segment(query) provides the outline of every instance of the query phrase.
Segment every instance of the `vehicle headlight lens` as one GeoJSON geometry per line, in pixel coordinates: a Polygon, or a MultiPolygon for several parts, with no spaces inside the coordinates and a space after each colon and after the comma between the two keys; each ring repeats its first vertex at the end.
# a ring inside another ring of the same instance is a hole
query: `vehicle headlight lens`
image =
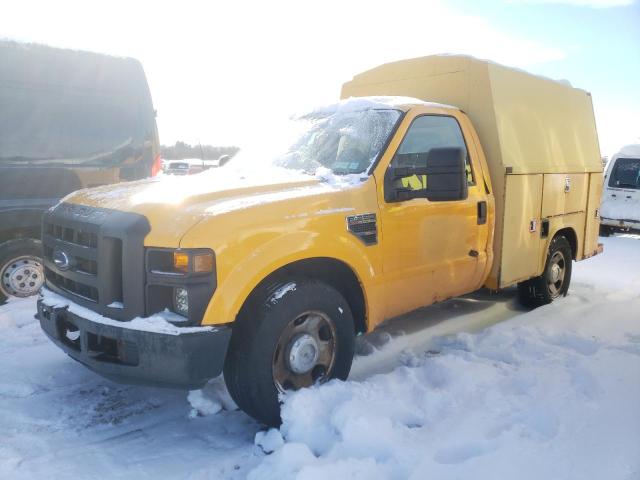
{"type": "Polygon", "coordinates": [[[193,255],[193,271],[196,273],[209,273],[213,271],[214,265],[214,258],[213,253],[199,253],[193,255]]]}
{"type": "Polygon", "coordinates": [[[214,267],[214,257],[213,253],[205,252],[200,253],[185,251],[175,251],[173,254],[173,267],[176,272],[186,273],[190,273],[190,263],[192,263],[192,273],[209,273],[213,271],[214,267]]]}
{"type": "Polygon", "coordinates": [[[174,304],[175,312],[188,318],[189,308],[189,304],[188,293],[187,289],[178,287],[174,289],[174,304]]]}

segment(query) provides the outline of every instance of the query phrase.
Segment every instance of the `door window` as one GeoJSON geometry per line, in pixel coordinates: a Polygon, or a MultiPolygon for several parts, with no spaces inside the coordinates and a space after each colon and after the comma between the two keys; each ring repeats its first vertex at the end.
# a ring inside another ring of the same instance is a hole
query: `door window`
{"type": "MultiPolygon", "coordinates": [[[[465,159],[468,185],[475,185],[468,152],[461,129],[456,119],[449,116],[425,115],[417,118],[411,124],[397,152],[391,167],[418,167],[411,162],[424,159],[430,150],[434,148],[453,147],[463,149],[465,159]]],[[[401,179],[402,186],[414,190],[426,190],[428,180],[427,175],[413,175],[401,179]]]]}

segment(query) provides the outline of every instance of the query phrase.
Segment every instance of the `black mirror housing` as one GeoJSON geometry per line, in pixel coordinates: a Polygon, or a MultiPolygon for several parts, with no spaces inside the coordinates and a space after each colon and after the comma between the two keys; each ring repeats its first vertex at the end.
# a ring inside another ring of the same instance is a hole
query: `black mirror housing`
{"type": "Polygon", "coordinates": [[[426,172],[428,179],[427,198],[431,201],[453,201],[466,199],[468,195],[468,187],[466,171],[466,164],[463,150],[459,148],[434,148],[429,151],[427,162],[426,172]]]}
{"type": "Polygon", "coordinates": [[[398,154],[393,158],[406,166],[390,167],[385,176],[385,201],[390,202],[404,201],[416,198],[426,198],[431,201],[452,201],[465,199],[468,195],[468,190],[464,150],[460,148],[434,148],[425,153],[398,154]],[[396,186],[397,180],[408,177],[413,175],[421,176],[426,175],[428,179],[427,190],[416,190],[396,186]]]}

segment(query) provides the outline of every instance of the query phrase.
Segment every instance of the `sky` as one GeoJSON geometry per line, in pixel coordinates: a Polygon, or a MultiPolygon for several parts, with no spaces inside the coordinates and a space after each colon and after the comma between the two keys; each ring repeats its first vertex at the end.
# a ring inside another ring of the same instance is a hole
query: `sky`
{"type": "Polygon", "coordinates": [[[575,86],[592,92],[602,153],[610,156],[626,143],[640,143],[640,0],[426,0],[362,1],[358,0],[288,1],[206,1],[184,0],[177,2],[112,0],[108,2],[74,1],[0,0],[0,37],[137,58],[144,66],[156,109],[161,142],[169,145],[180,139],[193,144],[244,145],[253,129],[312,107],[338,100],[342,84],[358,73],[386,62],[438,53],[462,53],[484,58],[557,79],[567,79],[575,86]]]}

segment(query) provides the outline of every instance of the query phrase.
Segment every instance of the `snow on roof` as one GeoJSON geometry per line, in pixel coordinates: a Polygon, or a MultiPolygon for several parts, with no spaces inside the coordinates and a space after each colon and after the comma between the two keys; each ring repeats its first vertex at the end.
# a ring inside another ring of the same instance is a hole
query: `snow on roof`
{"type": "Polygon", "coordinates": [[[615,155],[616,157],[623,156],[640,156],[640,144],[630,144],[621,148],[619,152],[615,155]]]}
{"type": "Polygon", "coordinates": [[[345,113],[376,109],[391,109],[398,108],[410,105],[420,105],[444,108],[459,109],[450,105],[424,101],[416,98],[403,96],[368,96],[364,97],[350,97],[339,102],[331,104],[316,107],[311,111],[301,116],[310,118],[330,115],[338,113],[345,113]]]}

